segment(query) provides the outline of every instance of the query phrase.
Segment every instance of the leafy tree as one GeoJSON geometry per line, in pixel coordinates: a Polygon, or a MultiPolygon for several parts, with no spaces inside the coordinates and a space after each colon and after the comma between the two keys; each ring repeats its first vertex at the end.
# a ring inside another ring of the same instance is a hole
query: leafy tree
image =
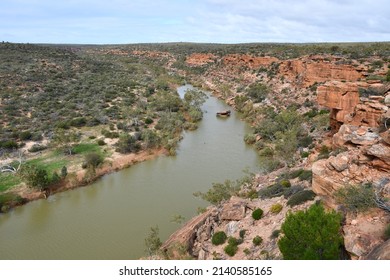
{"type": "Polygon", "coordinates": [[[33,165],[24,165],[20,171],[20,173],[19,173],[21,177],[26,183],[29,187],[41,189],[42,190],[47,188],[50,182],[48,174],[46,170],[40,167],[33,165]]]}
{"type": "Polygon", "coordinates": [[[326,213],[321,203],[313,204],[307,211],[299,211],[295,213],[289,213],[281,228],[284,235],[279,241],[278,244],[280,250],[286,260],[312,260],[340,259],[340,250],[343,243],[343,239],[340,232],[342,216],[334,211],[326,213]]]}

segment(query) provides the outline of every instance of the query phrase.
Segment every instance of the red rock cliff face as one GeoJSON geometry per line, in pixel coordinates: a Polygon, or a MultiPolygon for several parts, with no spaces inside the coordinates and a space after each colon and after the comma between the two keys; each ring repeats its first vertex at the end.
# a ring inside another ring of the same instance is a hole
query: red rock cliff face
{"type": "Polygon", "coordinates": [[[363,78],[363,74],[351,65],[335,64],[335,61],[327,61],[318,59],[314,60],[310,57],[297,58],[297,59],[284,61],[281,64],[279,69],[280,73],[292,81],[303,87],[307,87],[312,85],[317,82],[336,81],[349,81],[353,82],[363,78]]]}
{"type": "Polygon", "coordinates": [[[205,54],[199,53],[193,53],[186,58],[186,63],[191,66],[201,66],[210,63],[214,62],[214,60],[218,57],[214,55],[209,53],[205,54]]]}
{"type": "Polygon", "coordinates": [[[223,63],[224,65],[237,66],[244,66],[248,67],[252,69],[261,67],[262,66],[269,66],[273,62],[277,62],[278,60],[277,58],[273,57],[266,56],[264,57],[257,57],[249,55],[231,54],[223,57],[223,63]]]}
{"type": "Polygon", "coordinates": [[[346,117],[354,113],[355,107],[360,103],[358,88],[358,83],[345,83],[334,81],[333,82],[329,82],[322,85],[317,88],[317,100],[319,105],[331,109],[330,120],[330,124],[333,132],[337,132],[340,127],[345,121],[346,117]]]}

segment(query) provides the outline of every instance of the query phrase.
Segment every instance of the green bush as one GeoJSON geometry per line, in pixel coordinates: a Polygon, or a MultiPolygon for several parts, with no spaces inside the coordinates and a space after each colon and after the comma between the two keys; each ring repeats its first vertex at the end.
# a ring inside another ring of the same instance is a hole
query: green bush
{"type": "Polygon", "coordinates": [[[233,237],[229,237],[228,242],[229,245],[238,246],[240,243],[241,245],[243,241],[242,239],[238,239],[233,237]]]}
{"type": "Polygon", "coordinates": [[[238,249],[239,248],[235,245],[229,244],[224,248],[224,251],[227,255],[232,256],[234,256],[236,253],[238,249]]]}
{"type": "Polygon", "coordinates": [[[371,184],[362,184],[360,185],[350,185],[340,189],[335,192],[336,201],[341,204],[345,206],[349,211],[354,212],[362,212],[368,210],[368,209],[376,206],[375,200],[375,196],[374,191],[371,184]]]}
{"type": "Polygon", "coordinates": [[[291,182],[290,184],[289,180],[284,179],[279,182],[279,183],[282,187],[287,188],[291,187],[291,182]]]}
{"type": "Polygon", "coordinates": [[[279,203],[272,205],[270,211],[271,213],[278,214],[283,208],[284,207],[280,204],[279,203]]]}
{"type": "Polygon", "coordinates": [[[252,217],[254,220],[258,220],[262,218],[263,214],[263,210],[259,208],[255,209],[252,213],[252,217]]]}
{"type": "Polygon", "coordinates": [[[384,237],[386,241],[387,240],[390,239],[390,225],[389,223],[385,229],[384,233],[384,237]]]}
{"type": "Polygon", "coordinates": [[[314,204],[307,210],[288,214],[281,228],[284,235],[277,243],[284,259],[289,260],[316,260],[339,259],[343,242],[343,238],[341,234],[341,223],[342,219],[341,215],[333,211],[328,213],[325,212],[321,203],[314,204]]]}
{"type": "Polygon", "coordinates": [[[289,199],[287,203],[287,205],[291,206],[291,207],[302,204],[303,203],[307,201],[312,200],[314,199],[316,195],[313,191],[309,190],[305,190],[301,191],[292,195],[289,199]]]}
{"type": "Polygon", "coordinates": [[[263,240],[260,236],[258,236],[258,235],[254,237],[252,241],[255,246],[258,246],[262,244],[263,240]]]}
{"type": "Polygon", "coordinates": [[[226,233],[222,231],[221,231],[214,233],[214,235],[212,236],[212,240],[211,241],[213,245],[220,245],[224,243],[225,243],[225,242],[227,238],[226,233]]]}

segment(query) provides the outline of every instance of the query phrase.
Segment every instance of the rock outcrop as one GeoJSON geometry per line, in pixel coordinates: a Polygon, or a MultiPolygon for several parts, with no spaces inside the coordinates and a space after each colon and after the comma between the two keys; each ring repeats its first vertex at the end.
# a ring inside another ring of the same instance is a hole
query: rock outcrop
{"type": "Polygon", "coordinates": [[[353,82],[357,81],[363,77],[362,71],[350,65],[342,64],[337,64],[334,57],[307,56],[296,59],[284,61],[281,64],[279,69],[281,74],[288,78],[289,80],[299,84],[304,87],[308,87],[314,84],[329,81],[349,81],[353,82]]]}
{"type": "Polygon", "coordinates": [[[223,64],[225,65],[242,67],[243,66],[252,69],[258,68],[262,66],[268,66],[275,62],[279,61],[277,58],[268,56],[261,57],[244,54],[230,54],[223,57],[223,64]]]}
{"type": "Polygon", "coordinates": [[[201,53],[196,53],[189,55],[186,59],[186,63],[191,66],[202,66],[211,63],[213,63],[217,57],[217,56],[214,55],[210,53],[205,53],[207,54],[201,53]]]}

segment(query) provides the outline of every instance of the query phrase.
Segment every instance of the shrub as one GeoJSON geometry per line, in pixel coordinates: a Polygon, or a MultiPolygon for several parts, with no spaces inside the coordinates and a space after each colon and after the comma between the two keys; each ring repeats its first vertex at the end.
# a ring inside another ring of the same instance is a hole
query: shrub
{"type": "Polygon", "coordinates": [[[349,211],[354,212],[362,212],[368,210],[368,209],[376,206],[375,200],[375,196],[374,191],[371,184],[360,184],[362,185],[352,186],[354,185],[347,186],[335,192],[336,201],[341,204],[345,206],[349,211]]]}
{"type": "Polygon", "coordinates": [[[246,193],[245,193],[244,197],[245,195],[245,198],[254,199],[258,198],[258,191],[257,193],[256,189],[252,189],[250,190],[246,193]]]}
{"type": "Polygon", "coordinates": [[[85,160],[84,163],[86,167],[91,166],[91,167],[95,168],[102,164],[103,162],[103,158],[100,154],[93,152],[91,153],[90,153],[85,156],[85,160]]]}
{"type": "Polygon", "coordinates": [[[323,159],[328,158],[330,154],[330,150],[326,145],[322,145],[320,149],[320,152],[317,158],[318,159],[323,159]]]}
{"type": "Polygon", "coordinates": [[[302,169],[296,169],[298,170],[291,171],[291,172],[287,174],[287,177],[291,179],[294,179],[300,176],[304,170],[302,169]]]}
{"type": "Polygon", "coordinates": [[[341,215],[333,211],[328,213],[325,212],[321,203],[314,204],[307,210],[288,214],[281,228],[284,235],[279,241],[278,245],[284,259],[289,260],[310,260],[339,259],[343,242],[343,238],[340,232],[342,219],[341,215]]]}
{"type": "Polygon", "coordinates": [[[99,146],[103,146],[107,144],[105,143],[104,139],[99,139],[98,138],[97,143],[99,146]]]}
{"type": "Polygon", "coordinates": [[[30,149],[27,150],[32,153],[33,153],[41,151],[47,149],[47,147],[46,146],[42,146],[38,144],[34,144],[30,149]]]}
{"type": "Polygon", "coordinates": [[[278,238],[280,234],[281,231],[277,229],[278,230],[274,230],[271,235],[271,238],[274,239],[278,238]]]}
{"type": "Polygon", "coordinates": [[[153,119],[149,118],[146,118],[145,120],[145,124],[147,124],[148,125],[153,123],[153,119]]]}
{"type": "Polygon", "coordinates": [[[298,176],[301,181],[307,180],[308,181],[312,179],[312,171],[310,170],[303,170],[299,176],[298,176]]]}
{"type": "Polygon", "coordinates": [[[226,232],[221,231],[214,233],[214,235],[212,236],[212,240],[211,240],[213,245],[221,245],[221,244],[225,243],[225,242],[227,238],[226,234],[224,233],[226,232]]]}
{"type": "Polygon", "coordinates": [[[238,249],[239,248],[235,245],[228,244],[224,249],[224,251],[227,255],[232,256],[234,256],[236,253],[238,249]]]}
{"type": "Polygon", "coordinates": [[[296,205],[298,205],[310,200],[312,200],[314,199],[316,195],[313,191],[309,190],[303,190],[292,195],[286,204],[292,207],[296,205]]]}
{"type": "Polygon", "coordinates": [[[211,203],[212,204],[216,205],[223,201],[229,199],[233,195],[237,195],[243,184],[250,183],[252,179],[251,175],[247,175],[242,178],[235,181],[227,180],[223,183],[213,183],[211,188],[205,193],[201,192],[197,192],[192,195],[199,197],[211,203]]]}
{"type": "Polygon", "coordinates": [[[261,245],[261,244],[263,241],[263,239],[259,236],[258,235],[254,237],[252,241],[255,246],[257,246],[261,245]]]}
{"type": "Polygon", "coordinates": [[[32,133],[29,131],[24,131],[20,133],[19,136],[20,140],[24,141],[29,140],[32,138],[32,133]]]}
{"type": "Polygon", "coordinates": [[[304,190],[305,189],[301,186],[296,185],[284,190],[283,194],[284,198],[288,198],[294,194],[295,194],[304,190]]]}
{"type": "Polygon", "coordinates": [[[243,240],[241,239],[237,239],[233,237],[229,237],[228,242],[229,245],[238,246],[240,244],[242,244],[243,240]]]}
{"type": "Polygon", "coordinates": [[[386,240],[390,239],[390,224],[388,224],[384,232],[384,236],[385,240],[386,240]]]}
{"type": "Polygon", "coordinates": [[[273,205],[272,204],[270,211],[272,213],[276,214],[280,212],[283,208],[284,207],[280,204],[278,203],[273,205]]]}
{"type": "Polygon", "coordinates": [[[289,180],[284,179],[279,182],[279,183],[282,187],[287,188],[291,187],[291,182],[290,184],[289,180]]]}
{"type": "Polygon", "coordinates": [[[117,149],[116,149],[119,153],[123,153],[123,154],[136,152],[140,150],[140,146],[139,144],[133,136],[125,134],[126,135],[121,135],[117,144],[117,149]]]}
{"type": "Polygon", "coordinates": [[[277,197],[283,195],[283,194],[285,190],[280,184],[275,184],[262,189],[258,192],[259,196],[264,199],[266,198],[270,198],[277,197]]]}
{"type": "Polygon", "coordinates": [[[239,235],[241,239],[243,239],[245,235],[246,231],[247,230],[244,229],[240,230],[239,235]]]}
{"type": "Polygon", "coordinates": [[[63,166],[61,170],[61,177],[64,178],[68,175],[67,167],[65,166],[63,166]]]}
{"type": "Polygon", "coordinates": [[[263,210],[259,208],[255,209],[252,213],[252,217],[254,220],[258,220],[262,218],[263,214],[263,210]]]}

